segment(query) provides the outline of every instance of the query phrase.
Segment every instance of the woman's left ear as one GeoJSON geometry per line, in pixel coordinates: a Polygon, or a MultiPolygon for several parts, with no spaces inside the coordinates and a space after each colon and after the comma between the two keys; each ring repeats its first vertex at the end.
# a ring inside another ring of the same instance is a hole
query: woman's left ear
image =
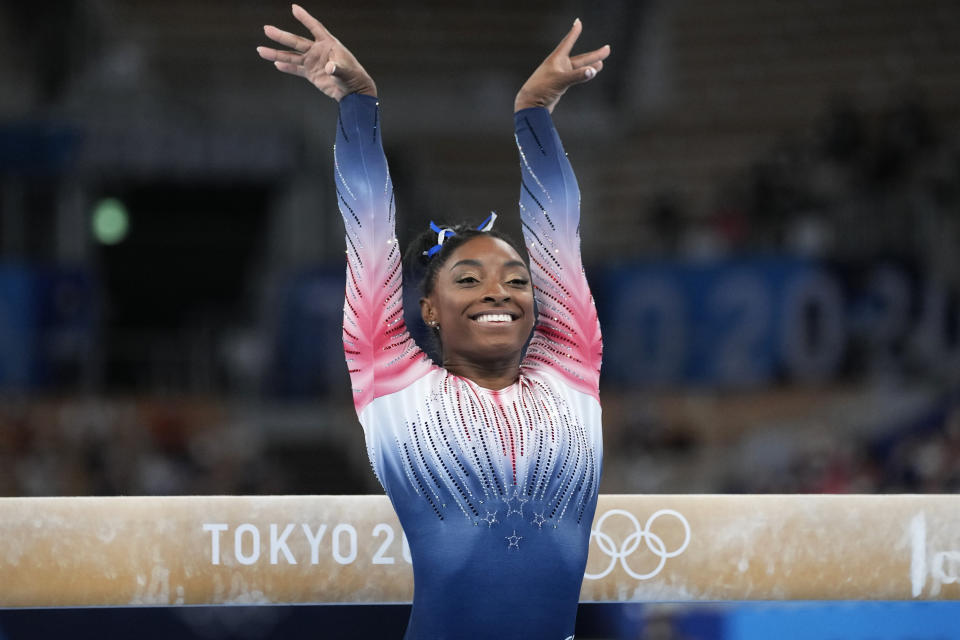
{"type": "Polygon", "coordinates": [[[420,301],[421,316],[425,324],[430,327],[436,327],[436,314],[432,303],[429,298],[423,297],[420,301]]]}

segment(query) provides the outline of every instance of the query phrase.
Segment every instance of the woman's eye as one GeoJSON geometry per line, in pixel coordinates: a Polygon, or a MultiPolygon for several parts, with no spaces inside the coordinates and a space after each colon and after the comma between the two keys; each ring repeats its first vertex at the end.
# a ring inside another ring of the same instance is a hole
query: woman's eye
{"type": "Polygon", "coordinates": [[[457,280],[457,283],[466,284],[475,283],[479,281],[474,277],[472,276],[465,276],[457,280]]]}
{"type": "Polygon", "coordinates": [[[526,279],[521,278],[517,278],[509,281],[509,285],[510,284],[518,286],[525,286],[530,282],[526,279]]]}

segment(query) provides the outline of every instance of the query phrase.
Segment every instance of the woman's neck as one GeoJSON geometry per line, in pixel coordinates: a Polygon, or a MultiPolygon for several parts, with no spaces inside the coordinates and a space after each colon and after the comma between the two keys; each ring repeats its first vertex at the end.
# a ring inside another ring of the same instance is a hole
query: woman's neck
{"type": "Polygon", "coordinates": [[[470,380],[481,387],[492,390],[501,390],[515,383],[519,376],[519,359],[512,359],[508,362],[496,363],[485,363],[469,362],[462,360],[448,360],[444,359],[443,366],[450,373],[470,380]]]}

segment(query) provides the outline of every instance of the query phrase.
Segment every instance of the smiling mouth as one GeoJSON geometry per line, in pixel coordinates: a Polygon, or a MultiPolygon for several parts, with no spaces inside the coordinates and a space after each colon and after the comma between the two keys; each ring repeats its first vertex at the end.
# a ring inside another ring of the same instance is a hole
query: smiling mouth
{"type": "Polygon", "coordinates": [[[472,320],[479,323],[490,324],[503,324],[510,323],[516,320],[516,317],[508,313],[494,313],[484,312],[471,317],[472,320]]]}

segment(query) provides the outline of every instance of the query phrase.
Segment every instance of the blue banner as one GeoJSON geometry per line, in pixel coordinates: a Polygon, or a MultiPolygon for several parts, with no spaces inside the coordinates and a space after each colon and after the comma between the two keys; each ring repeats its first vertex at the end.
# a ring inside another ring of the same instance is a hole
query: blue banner
{"type": "Polygon", "coordinates": [[[0,389],[21,390],[59,387],[76,381],[84,364],[92,355],[99,318],[96,286],[90,274],[84,270],[65,267],[42,267],[22,265],[0,265],[0,389]]]}
{"type": "Polygon", "coordinates": [[[26,267],[11,265],[0,265],[0,388],[19,390],[26,389],[35,378],[39,363],[36,356],[37,348],[37,309],[32,274],[26,267]]]}
{"type": "Polygon", "coordinates": [[[847,333],[844,302],[838,281],[820,265],[806,261],[773,258],[736,260],[707,263],[662,263],[639,265],[604,272],[597,296],[605,343],[604,373],[607,379],[629,384],[751,386],[769,383],[780,376],[796,379],[827,379],[836,374],[843,359],[847,333]]]}
{"type": "Polygon", "coordinates": [[[345,277],[343,268],[310,270],[294,275],[285,286],[281,296],[281,309],[275,339],[273,365],[270,378],[272,391],[282,396],[303,397],[316,396],[336,389],[349,390],[350,386],[342,347],[343,306],[345,287],[345,277]]]}

